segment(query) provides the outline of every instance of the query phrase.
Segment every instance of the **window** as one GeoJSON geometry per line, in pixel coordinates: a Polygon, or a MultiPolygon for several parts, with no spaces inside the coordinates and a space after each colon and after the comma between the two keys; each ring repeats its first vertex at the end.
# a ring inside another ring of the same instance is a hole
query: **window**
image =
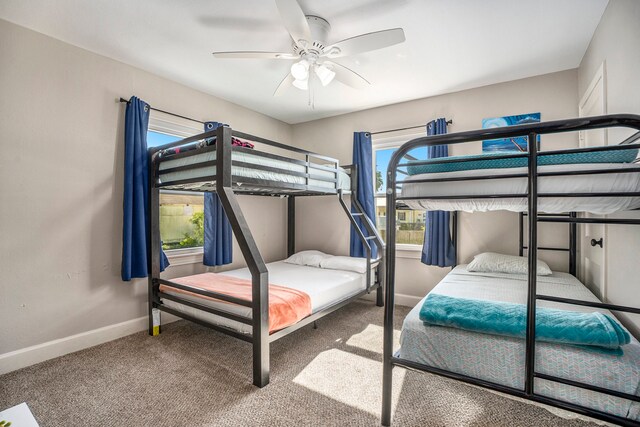
{"type": "MultiPolygon", "coordinates": [[[[178,250],[183,250],[201,252],[204,240],[204,198],[203,193],[160,190],[160,233],[164,251],[185,252],[178,250]]],[[[173,127],[164,122],[150,120],[150,129],[147,134],[147,143],[148,147],[158,146],[179,140],[185,137],[199,133],[197,129],[187,129],[177,126],[173,127]]]]}
{"type": "MultiPolygon", "coordinates": [[[[422,133],[389,138],[373,140],[373,159],[375,166],[374,188],[376,211],[376,224],[383,238],[386,242],[386,176],[388,164],[392,155],[400,145],[416,137],[425,136],[422,133]]],[[[399,249],[410,250],[420,250],[424,241],[425,211],[407,210],[396,210],[396,233],[399,249]]],[[[411,151],[409,155],[415,159],[426,159],[426,148],[422,147],[411,151]]],[[[399,171],[397,180],[401,181],[404,175],[399,171]]]]}

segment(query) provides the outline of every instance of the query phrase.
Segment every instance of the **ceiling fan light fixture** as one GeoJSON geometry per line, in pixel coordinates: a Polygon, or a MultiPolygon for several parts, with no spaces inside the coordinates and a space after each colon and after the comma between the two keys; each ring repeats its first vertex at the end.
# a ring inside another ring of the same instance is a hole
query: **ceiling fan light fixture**
{"type": "Polygon", "coordinates": [[[292,85],[297,88],[304,91],[307,91],[309,87],[308,84],[308,79],[297,79],[293,81],[292,85]]]}
{"type": "Polygon", "coordinates": [[[293,77],[297,80],[306,80],[309,75],[309,64],[306,60],[302,60],[293,64],[291,67],[291,73],[293,77]]]}
{"type": "Polygon", "coordinates": [[[323,86],[327,86],[334,78],[336,74],[336,73],[324,65],[320,65],[315,67],[315,74],[317,75],[323,86]]]}

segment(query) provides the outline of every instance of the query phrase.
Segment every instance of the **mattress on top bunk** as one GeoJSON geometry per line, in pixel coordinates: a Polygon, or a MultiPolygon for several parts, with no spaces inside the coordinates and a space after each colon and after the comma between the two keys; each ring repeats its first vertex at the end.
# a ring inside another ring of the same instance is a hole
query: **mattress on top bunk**
{"type": "MultiPolygon", "coordinates": [[[[326,269],[287,263],[280,261],[267,264],[269,275],[269,283],[294,289],[305,293],[310,297],[312,314],[334,304],[347,299],[366,289],[366,274],[350,271],[326,269]]],[[[252,326],[246,324],[198,310],[176,302],[164,299],[162,303],[166,306],[205,321],[230,328],[242,333],[251,334],[252,326]]],[[[175,295],[184,299],[246,317],[251,319],[251,308],[212,300],[193,295],[188,295],[165,288],[164,293],[175,295]]],[[[221,274],[244,279],[251,280],[251,274],[248,268],[244,268],[222,272],[221,274]]]]}
{"type": "MultiPolygon", "coordinates": [[[[425,325],[418,315],[426,297],[405,318],[401,334],[399,356],[416,362],[519,389],[524,389],[525,343],[523,339],[467,331],[450,327],[425,325]]],[[[536,371],[635,395],[640,395],[640,343],[632,336],[631,343],[622,347],[624,355],[616,356],[605,352],[574,346],[541,342],[536,342],[536,371]]],[[[453,297],[526,304],[527,296],[527,275],[467,272],[465,265],[460,265],[448,274],[431,292],[453,297]]],[[[536,393],[640,421],[640,404],[590,391],[540,379],[535,379],[536,393]]],[[[569,274],[555,272],[550,276],[538,276],[538,294],[572,298],[595,302],[599,301],[581,282],[569,274]]],[[[583,312],[599,311],[611,315],[610,311],[539,300],[537,306],[583,312]]]]}
{"type": "MultiPolygon", "coordinates": [[[[159,178],[161,183],[216,175],[216,167],[204,164],[200,167],[186,170],[162,173],[168,169],[216,160],[216,151],[210,151],[200,154],[174,159],[168,158],[159,163],[159,178]]],[[[306,178],[283,172],[277,172],[242,166],[232,165],[232,175],[250,178],[260,179],[293,184],[307,184],[306,178]]],[[[234,151],[232,155],[232,162],[241,162],[281,169],[290,172],[306,172],[305,166],[297,163],[234,151]]],[[[337,188],[346,191],[350,191],[350,177],[343,168],[338,168],[338,184],[337,188]]],[[[312,187],[335,189],[336,183],[317,179],[309,178],[308,185],[312,187]]],[[[309,168],[309,174],[325,179],[335,179],[335,172],[321,169],[309,168]]],[[[199,183],[186,185],[196,188],[199,183]]],[[[330,165],[318,165],[326,167],[335,167],[330,165]]]]}
{"type": "MultiPolygon", "coordinates": [[[[482,196],[506,194],[526,194],[528,186],[527,177],[516,178],[482,179],[488,175],[527,174],[527,168],[513,168],[481,169],[413,175],[405,180],[406,184],[402,185],[401,197],[468,196],[482,196]],[[425,179],[458,178],[460,177],[477,177],[477,179],[460,181],[411,183],[412,180],[425,179]]],[[[578,193],[640,192],[640,165],[629,163],[593,163],[591,164],[569,164],[538,166],[538,173],[549,172],[588,170],[610,170],[612,173],[584,175],[554,176],[543,176],[538,178],[538,193],[561,193],[565,194],[578,193]],[[620,172],[620,170],[636,169],[638,173],[620,172]]],[[[640,197],[538,197],[538,212],[557,213],[577,211],[604,214],[640,208],[640,197]]],[[[527,197],[517,198],[426,199],[410,200],[403,200],[411,209],[421,210],[468,211],[482,211],[505,210],[516,212],[527,212],[527,197]]]]}
{"type": "MultiPolygon", "coordinates": [[[[468,170],[528,167],[528,157],[505,158],[504,155],[522,155],[527,153],[516,151],[503,151],[501,152],[486,152],[481,154],[457,156],[430,159],[420,164],[410,164],[418,161],[409,162],[406,172],[410,175],[429,173],[450,172],[468,170]]],[[[630,163],[634,161],[638,154],[638,149],[629,148],[621,150],[586,152],[560,153],[538,156],[537,161],[538,166],[569,164],[630,163]]]]}

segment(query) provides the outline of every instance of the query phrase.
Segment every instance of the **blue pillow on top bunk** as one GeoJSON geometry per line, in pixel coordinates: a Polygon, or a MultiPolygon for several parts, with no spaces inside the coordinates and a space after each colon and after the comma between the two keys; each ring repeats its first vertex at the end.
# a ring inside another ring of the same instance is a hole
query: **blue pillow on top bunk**
{"type": "MultiPolygon", "coordinates": [[[[425,164],[411,165],[411,160],[406,172],[411,175],[430,173],[450,172],[483,169],[527,167],[528,163],[528,157],[508,158],[499,158],[502,156],[521,153],[519,152],[492,152],[476,155],[459,156],[431,159],[435,164],[425,164]]],[[[567,153],[562,153],[538,157],[538,165],[584,164],[595,163],[632,163],[638,155],[638,149],[627,149],[625,150],[567,153]]]]}

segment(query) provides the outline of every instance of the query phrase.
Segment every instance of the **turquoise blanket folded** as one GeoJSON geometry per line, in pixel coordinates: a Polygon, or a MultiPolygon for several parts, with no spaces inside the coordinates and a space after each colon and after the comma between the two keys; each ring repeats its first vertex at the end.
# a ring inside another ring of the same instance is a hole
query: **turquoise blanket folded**
{"type": "MultiPolygon", "coordinates": [[[[475,332],[524,338],[526,334],[526,306],[522,304],[477,300],[451,297],[437,294],[429,294],[420,311],[420,318],[423,322],[436,325],[453,327],[475,332]]],[[[597,312],[585,313],[538,307],[536,311],[536,340],[583,346],[592,346],[610,349],[616,349],[630,342],[630,335],[616,320],[609,315],[597,312]]]]}

